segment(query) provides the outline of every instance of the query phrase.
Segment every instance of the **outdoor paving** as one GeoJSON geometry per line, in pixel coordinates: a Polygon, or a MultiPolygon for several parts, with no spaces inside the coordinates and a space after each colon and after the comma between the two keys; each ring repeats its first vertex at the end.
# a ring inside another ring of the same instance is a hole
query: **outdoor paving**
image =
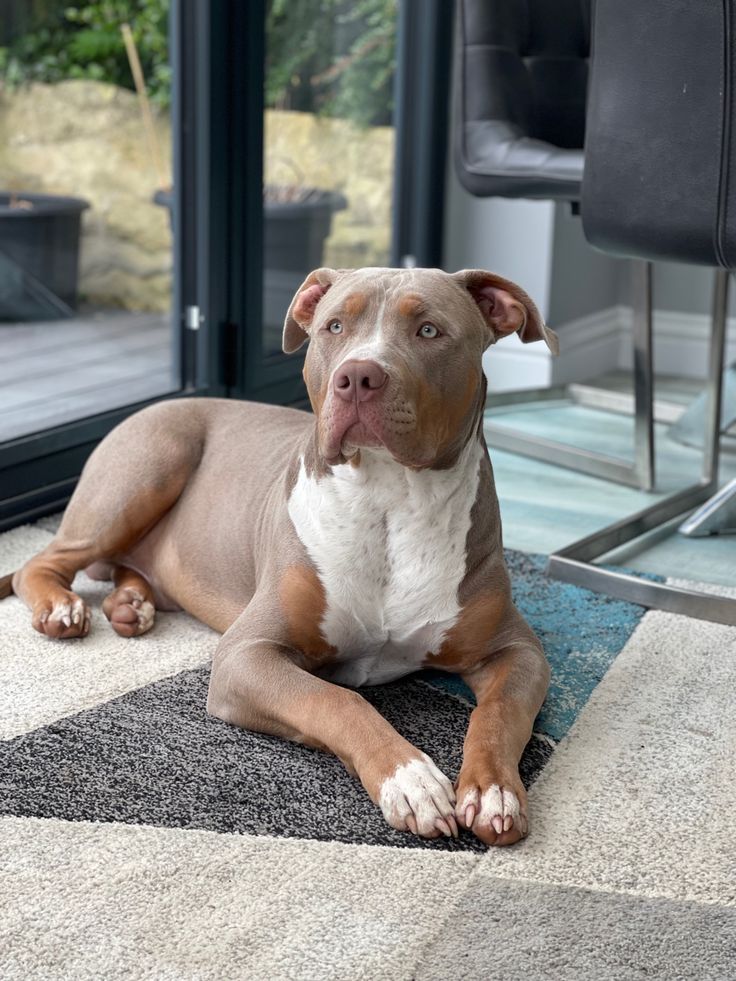
{"type": "Polygon", "coordinates": [[[172,328],[170,314],[136,313],[112,311],[66,320],[17,324],[0,324],[0,443],[65,423],[160,395],[179,387],[172,365],[172,328]]]}

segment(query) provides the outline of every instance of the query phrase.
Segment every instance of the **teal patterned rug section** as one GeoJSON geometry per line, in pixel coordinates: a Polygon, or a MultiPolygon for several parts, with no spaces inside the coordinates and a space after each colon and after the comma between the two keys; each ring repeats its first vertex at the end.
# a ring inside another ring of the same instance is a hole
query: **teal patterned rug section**
{"type": "MultiPolygon", "coordinates": [[[[610,598],[579,587],[552,579],[545,574],[547,556],[506,550],[506,560],[511,578],[514,601],[541,641],[552,669],[552,677],[549,692],[535,724],[535,732],[542,733],[557,743],[569,730],[581,709],[631,635],[646,611],[644,607],[610,598]]],[[[459,677],[432,670],[421,674],[425,680],[473,703],[473,694],[459,677]]]]}

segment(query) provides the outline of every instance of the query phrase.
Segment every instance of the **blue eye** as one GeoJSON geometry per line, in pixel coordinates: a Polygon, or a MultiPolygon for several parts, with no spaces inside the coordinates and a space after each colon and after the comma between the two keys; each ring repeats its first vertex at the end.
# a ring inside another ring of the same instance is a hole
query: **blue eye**
{"type": "Polygon", "coordinates": [[[436,338],[440,333],[436,326],[430,323],[423,323],[420,328],[417,335],[429,339],[436,338]]]}
{"type": "Polygon", "coordinates": [[[334,334],[341,334],[343,331],[343,325],[338,321],[332,321],[328,326],[329,331],[334,334]]]}

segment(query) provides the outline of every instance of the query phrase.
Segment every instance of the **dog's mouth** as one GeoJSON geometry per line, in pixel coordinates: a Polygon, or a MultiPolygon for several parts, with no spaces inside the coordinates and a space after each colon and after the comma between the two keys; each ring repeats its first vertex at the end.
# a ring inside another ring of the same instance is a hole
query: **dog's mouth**
{"type": "Polygon", "coordinates": [[[385,445],[384,441],[381,436],[377,433],[362,419],[359,419],[347,427],[341,441],[343,450],[347,456],[349,452],[359,448],[368,447],[381,446],[385,445]]]}
{"type": "Polygon", "coordinates": [[[397,463],[412,469],[422,469],[434,464],[434,456],[426,446],[420,446],[415,433],[404,432],[399,435],[393,432],[385,417],[385,409],[377,410],[376,406],[353,406],[348,414],[339,409],[337,414],[330,414],[323,429],[323,456],[328,464],[335,465],[355,458],[361,449],[384,449],[397,463]]]}
{"type": "Polygon", "coordinates": [[[356,406],[349,415],[340,413],[341,417],[330,419],[324,447],[324,454],[328,463],[335,463],[342,459],[348,459],[356,453],[361,448],[385,446],[385,442],[374,421],[362,418],[356,406]]]}

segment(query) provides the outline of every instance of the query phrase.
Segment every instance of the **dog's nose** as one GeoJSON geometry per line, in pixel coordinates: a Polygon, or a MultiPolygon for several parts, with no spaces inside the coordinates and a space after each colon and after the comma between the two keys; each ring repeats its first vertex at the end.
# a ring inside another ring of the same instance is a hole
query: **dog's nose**
{"type": "Polygon", "coordinates": [[[354,401],[363,402],[375,397],[386,382],[388,377],[384,370],[375,361],[365,360],[352,360],[346,362],[336,371],[333,382],[335,394],[346,401],[354,401]]]}

